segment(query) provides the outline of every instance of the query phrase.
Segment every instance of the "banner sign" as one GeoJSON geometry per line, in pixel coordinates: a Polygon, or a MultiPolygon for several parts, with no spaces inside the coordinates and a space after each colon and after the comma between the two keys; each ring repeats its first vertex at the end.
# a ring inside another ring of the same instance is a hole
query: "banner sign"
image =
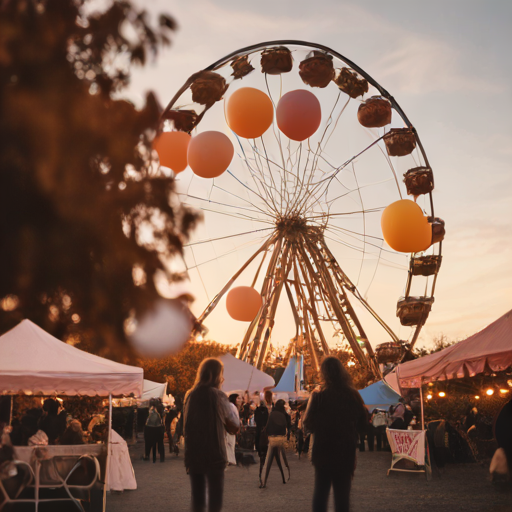
{"type": "Polygon", "coordinates": [[[400,459],[405,458],[413,461],[419,465],[425,465],[425,431],[401,430],[395,430],[387,429],[388,440],[393,454],[393,459],[400,459]]]}

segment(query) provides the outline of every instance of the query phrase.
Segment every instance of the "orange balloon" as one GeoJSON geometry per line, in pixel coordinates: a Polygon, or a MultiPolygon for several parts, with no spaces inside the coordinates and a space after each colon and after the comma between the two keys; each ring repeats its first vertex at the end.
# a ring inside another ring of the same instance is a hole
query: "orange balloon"
{"type": "Polygon", "coordinates": [[[171,132],[163,132],[153,141],[153,149],[156,150],[159,156],[160,165],[167,167],[174,171],[175,175],[181,172],[187,167],[187,152],[189,143],[191,139],[190,135],[188,133],[177,131],[171,132]]]}
{"type": "Polygon", "coordinates": [[[241,321],[250,322],[255,318],[262,305],[262,299],[260,294],[254,288],[246,286],[241,286],[230,289],[226,299],[226,307],[229,314],[233,319],[241,321]]]}
{"type": "Polygon", "coordinates": [[[271,126],[273,119],[273,107],[270,98],[263,92],[257,89],[249,87],[244,87],[235,91],[228,100],[226,112],[227,122],[230,128],[239,136],[250,139],[260,137],[271,126]]]}
{"type": "Polygon", "coordinates": [[[385,241],[391,248],[399,252],[410,253],[418,252],[426,250],[432,244],[432,230],[427,218],[423,213],[421,209],[415,202],[408,199],[403,199],[390,204],[384,211],[381,218],[381,226],[385,241]]]}
{"type": "Polygon", "coordinates": [[[229,138],[223,133],[216,131],[207,131],[199,134],[191,139],[188,149],[188,163],[194,173],[199,176],[205,178],[214,178],[220,176],[229,166],[232,160],[234,153],[234,148],[229,138]]]}
{"type": "Polygon", "coordinates": [[[320,125],[321,119],[321,108],[320,103],[314,94],[306,90],[295,90],[287,93],[281,97],[276,110],[276,118],[279,129],[289,138],[296,141],[302,141],[308,138],[315,133],[320,125]]]}

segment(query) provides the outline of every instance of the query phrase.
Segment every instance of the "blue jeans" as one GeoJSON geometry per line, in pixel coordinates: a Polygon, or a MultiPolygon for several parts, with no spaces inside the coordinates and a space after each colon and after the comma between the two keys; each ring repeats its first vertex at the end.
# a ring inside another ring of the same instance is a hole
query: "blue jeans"
{"type": "Polygon", "coordinates": [[[335,512],[349,512],[349,503],[352,475],[344,469],[334,469],[323,467],[315,467],[315,485],[313,497],[313,512],[326,512],[330,490],[332,485],[333,490],[335,507],[334,508],[335,512]]]}

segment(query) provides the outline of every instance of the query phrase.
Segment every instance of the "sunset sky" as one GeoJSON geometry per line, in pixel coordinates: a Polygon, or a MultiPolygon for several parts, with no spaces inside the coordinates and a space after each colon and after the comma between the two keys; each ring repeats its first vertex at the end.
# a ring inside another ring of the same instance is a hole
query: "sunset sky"
{"type": "MultiPolygon", "coordinates": [[[[512,123],[512,68],[510,54],[512,43],[512,3],[507,0],[474,1],[464,0],[419,2],[415,1],[377,1],[363,0],[359,2],[283,0],[249,2],[222,0],[161,1],[149,0],[143,5],[153,13],[167,12],[175,17],[179,25],[170,48],[161,53],[157,61],[135,72],[127,97],[140,104],[146,90],[153,89],[165,106],[189,76],[235,50],[259,42],[283,39],[294,39],[324,44],[358,64],[394,96],[418,131],[434,172],[436,183],[434,198],[436,214],[445,220],[447,233],[443,247],[443,261],[438,281],[433,309],[420,338],[420,344],[427,344],[442,332],[451,339],[459,339],[475,333],[512,308],[512,123]]],[[[227,324],[225,316],[212,320],[211,335],[218,341],[237,343],[244,326],[227,324]]],[[[279,330],[275,327],[275,344],[285,344],[293,334],[294,328],[279,330]]],[[[198,291],[194,312],[199,314],[206,305],[206,298],[198,291]]],[[[378,297],[388,302],[393,310],[398,296],[378,297]]],[[[389,340],[382,338],[371,341],[374,345],[389,340]]]]}

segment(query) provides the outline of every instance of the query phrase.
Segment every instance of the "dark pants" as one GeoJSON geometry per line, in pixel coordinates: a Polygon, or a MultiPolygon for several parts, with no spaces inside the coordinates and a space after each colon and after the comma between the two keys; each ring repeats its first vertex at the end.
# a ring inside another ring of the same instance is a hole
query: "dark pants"
{"type": "Polygon", "coordinates": [[[218,512],[222,511],[224,480],[224,469],[207,472],[206,474],[189,474],[191,485],[191,495],[192,501],[191,512],[197,512],[218,512]],[[206,486],[208,486],[208,509],[206,509],[206,486]]]}
{"type": "Polygon", "coordinates": [[[375,430],[373,426],[374,425],[369,424],[365,433],[359,433],[360,439],[359,451],[363,452],[365,451],[365,443],[364,445],[365,438],[367,439],[369,451],[374,451],[374,438],[375,430]]]}
{"type": "Polygon", "coordinates": [[[333,469],[322,467],[315,467],[315,485],[313,497],[313,512],[327,512],[328,499],[331,487],[332,485],[334,497],[335,512],[349,512],[349,502],[352,476],[348,470],[333,469]]]}
{"type": "Polygon", "coordinates": [[[145,452],[145,457],[147,460],[150,456],[152,450],[153,454],[153,462],[156,462],[156,452],[158,446],[158,451],[160,456],[160,460],[163,461],[165,460],[165,454],[163,442],[163,427],[156,427],[144,426],[145,452]]]}

